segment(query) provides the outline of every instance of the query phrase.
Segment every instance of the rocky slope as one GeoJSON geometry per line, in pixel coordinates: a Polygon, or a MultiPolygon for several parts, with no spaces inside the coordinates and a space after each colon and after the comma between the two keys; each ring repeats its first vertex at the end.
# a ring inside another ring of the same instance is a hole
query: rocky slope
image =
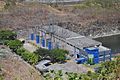
{"type": "Polygon", "coordinates": [[[0,14],[0,27],[3,28],[17,29],[22,28],[29,28],[35,25],[41,25],[56,24],[64,28],[66,28],[73,31],[78,33],[82,35],[89,36],[94,36],[98,35],[99,36],[105,34],[103,33],[119,32],[120,28],[120,11],[108,9],[101,9],[91,8],[81,9],[75,8],[72,6],[65,6],[61,5],[57,7],[54,7],[54,8],[50,6],[37,3],[23,3],[25,4],[20,4],[15,7],[13,7],[8,11],[0,14]]]}

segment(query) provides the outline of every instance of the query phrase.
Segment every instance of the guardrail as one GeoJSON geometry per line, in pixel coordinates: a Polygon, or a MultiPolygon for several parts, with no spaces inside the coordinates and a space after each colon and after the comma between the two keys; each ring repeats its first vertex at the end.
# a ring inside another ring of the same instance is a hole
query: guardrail
{"type": "Polygon", "coordinates": [[[120,54],[120,49],[115,49],[117,50],[113,50],[111,51],[112,55],[113,56],[117,56],[115,55],[120,54]]]}

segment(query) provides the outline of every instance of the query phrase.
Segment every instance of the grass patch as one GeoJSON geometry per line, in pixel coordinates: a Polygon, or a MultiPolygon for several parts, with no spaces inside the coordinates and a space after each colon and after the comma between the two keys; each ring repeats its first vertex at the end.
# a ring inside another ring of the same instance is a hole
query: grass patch
{"type": "Polygon", "coordinates": [[[0,80],[4,80],[3,76],[1,74],[0,76],[0,80]]]}
{"type": "Polygon", "coordinates": [[[0,1],[0,11],[3,11],[4,10],[5,2],[4,1],[0,1]]]}
{"type": "Polygon", "coordinates": [[[119,4],[120,6],[120,0],[87,0],[85,1],[84,2],[80,4],[76,4],[75,3],[74,8],[80,9],[91,8],[98,8],[96,9],[100,8],[113,9],[119,10],[120,8],[119,4]]]}
{"type": "Polygon", "coordinates": [[[92,65],[84,64],[83,63],[84,66],[89,67],[94,69],[94,68],[102,66],[101,65],[101,63],[92,65]]]}

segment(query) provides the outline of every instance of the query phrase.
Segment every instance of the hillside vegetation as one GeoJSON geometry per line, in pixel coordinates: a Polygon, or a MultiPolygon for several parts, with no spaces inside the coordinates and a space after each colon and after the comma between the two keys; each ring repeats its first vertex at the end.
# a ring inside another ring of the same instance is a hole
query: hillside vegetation
{"type": "Polygon", "coordinates": [[[81,4],[78,4],[74,6],[77,8],[85,8],[92,7],[101,8],[114,9],[119,10],[120,8],[120,0],[84,0],[86,1],[81,4]]]}

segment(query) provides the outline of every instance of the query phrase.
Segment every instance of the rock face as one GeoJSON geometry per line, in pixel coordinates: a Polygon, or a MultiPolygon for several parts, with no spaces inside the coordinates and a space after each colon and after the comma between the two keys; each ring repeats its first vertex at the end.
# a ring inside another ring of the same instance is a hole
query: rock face
{"type": "Polygon", "coordinates": [[[4,80],[43,80],[41,76],[41,74],[40,74],[31,66],[27,63],[23,61],[20,57],[13,53],[7,48],[6,47],[3,49],[2,50],[0,45],[0,52],[5,54],[5,57],[4,58],[0,58],[0,65],[3,67],[1,69],[3,74],[4,80]]]}

